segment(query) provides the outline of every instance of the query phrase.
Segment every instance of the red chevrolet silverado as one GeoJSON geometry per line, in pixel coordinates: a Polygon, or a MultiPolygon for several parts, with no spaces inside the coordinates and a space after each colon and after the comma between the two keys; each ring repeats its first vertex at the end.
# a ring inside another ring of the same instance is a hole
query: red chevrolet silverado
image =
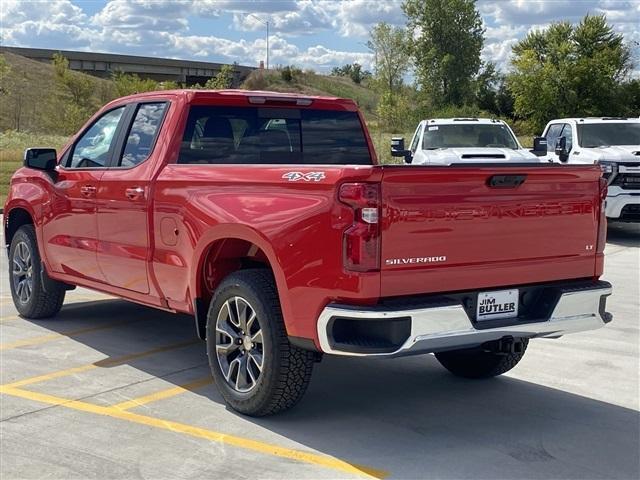
{"type": "Polygon", "coordinates": [[[220,393],[232,408],[249,415],[267,415],[292,407],[306,391],[314,363],[324,354],[391,357],[431,353],[452,373],[469,378],[491,377],[508,371],[523,357],[530,338],[551,337],[597,328],[612,320],[604,305],[612,287],[601,280],[606,228],[603,205],[606,194],[600,167],[547,164],[458,164],[450,166],[379,165],[361,114],[352,100],[262,92],[186,90],[139,94],[113,101],[100,110],[60,152],[38,147],[25,151],[25,166],[14,174],[5,208],[5,235],[10,261],[11,292],[18,312],[25,318],[54,317],[61,308],[67,290],[79,285],[167,311],[193,314],[197,333],[206,343],[211,371],[220,393]]]}

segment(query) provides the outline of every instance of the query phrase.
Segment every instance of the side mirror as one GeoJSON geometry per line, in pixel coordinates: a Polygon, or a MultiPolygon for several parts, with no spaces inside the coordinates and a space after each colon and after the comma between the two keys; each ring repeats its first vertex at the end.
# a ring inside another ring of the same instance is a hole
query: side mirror
{"type": "Polygon", "coordinates": [[[547,152],[548,143],[546,137],[534,137],[533,144],[533,150],[530,151],[535,155],[539,157],[546,156],[547,152]]]}
{"type": "Polygon", "coordinates": [[[391,156],[396,157],[404,157],[406,163],[411,163],[412,157],[411,151],[405,149],[404,138],[402,137],[392,137],[391,142],[391,156]]]}
{"type": "Polygon", "coordinates": [[[57,164],[57,154],[55,149],[49,148],[30,148],[25,150],[24,157],[24,166],[30,168],[47,171],[54,171],[57,164]]]}
{"type": "Polygon", "coordinates": [[[566,139],[564,136],[558,138],[556,142],[555,149],[555,154],[558,155],[560,162],[567,162],[568,160],[569,154],[566,147],[566,139]]]}

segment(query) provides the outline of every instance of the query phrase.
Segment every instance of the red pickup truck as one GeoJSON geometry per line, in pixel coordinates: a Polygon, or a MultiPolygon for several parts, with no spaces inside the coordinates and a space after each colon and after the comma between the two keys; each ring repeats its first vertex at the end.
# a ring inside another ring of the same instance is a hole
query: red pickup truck
{"type": "Polygon", "coordinates": [[[26,318],[53,317],[60,310],[66,291],[79,285],[168,311],[194,314],[196,333],[206,341],[211,371],[218,389],[231,407],[248,415],[268,415],[291,407],[301,398],[310,380],[313,364],[324,354],[394,357],[432,352],[454,374],[472,378],[491,377],[508,371],[522,358],[530,338],[552,337],[600,327],[612,319],[604,307],[612,286],[601,280],[606,227],[603,206],[606,190],[599,166],[460,164],[452,166],[379,165],[361,114],[351,100],[248,91],[187,91],[145,93],[115,100],[98,112],[58,155],[55,150],[40,148],[25,151],[25,166],[14,174],[5,208],[5,234],[10,260],[11,291],[18,312],[26,318]]]}

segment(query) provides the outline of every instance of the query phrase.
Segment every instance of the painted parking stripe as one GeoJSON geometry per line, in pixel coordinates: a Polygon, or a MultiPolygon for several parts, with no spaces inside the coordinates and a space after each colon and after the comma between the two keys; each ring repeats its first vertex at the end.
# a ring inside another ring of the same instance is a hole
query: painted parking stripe
{"type": "Polygon", "coordinates": [[[191,382],[146,395],[113,405],[112,408],[120,410],[126,410],[144,405],[178,395],[213,383],[213,379],[209,376],[191,382]]]}
{"type": "Polygon", "coordinates": [[[20,389],[7,386],[0,386],[0,393],[6,394],[38,402],[114,418],[187,435],[229,445],[263,454],[294,460],[305,463],[324,467],[345,473],[382,479],[388,476],[388,472],[364,466],[349,463],[333,457],[296,450],[262,442],[176,422],[134,413],[116,408],[100,406],[88,403],[20,389]]]}
{"type": "Polygon", "coordinates": [[[42,375],[32,377],[8,384],[2,385],[2,387],[10,388],[14,388],[22,386],[46,381],[79,373],[97,368],[106,367],[111,367],[123,364],[129,361],[159,353],[177,349],[196,344],[201,343],[200,339],[195,339],[154,348],[143,352],[130,354],[119,357],[105,359],[89,364],[71,368],[42,375]]]}
{"type": "Polygon", "coordinates": [[[138,321],[121,320],[120,321],[111,323],[104,325],[95,326],[72,330],[64,332],[49,334],[6,343],[0,344],[0,350],[6,350],[26,346],[36,345],[56,340],[86,333],[110,329],[127,324],[135,323],[138,321]]]}
{"type": "MultiPolygon", "coordinates": [[[[64,305],[68,305],[76,303],[101,301],[108,300],[117,300],[117,297],[108,296],[106,295],[97,294],[93,296],[79,296],[67,297],[65,300],[64,305]]],[[[0,306],[10,305],[14,305],[13,301],[10,296],[8,299],[0,299],[0,306]]]]}

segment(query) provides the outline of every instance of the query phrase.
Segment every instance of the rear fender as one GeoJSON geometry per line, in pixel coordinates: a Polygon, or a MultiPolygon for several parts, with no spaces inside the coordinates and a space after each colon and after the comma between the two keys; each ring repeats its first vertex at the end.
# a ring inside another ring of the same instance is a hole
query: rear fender
{"type": "Polygon", "coordinates": [[[289,301],[286,279],[276,254],[268,240],[261,234],[249,226],[236,224],[220,224],[206,231],[199,240],[195,249],[189,277],[192,301],[205,289],[203,276],[199,274],[203,270],[211,245],[220,240],[231,239],[242,240],[256,245],[264,253],[274,276],[286,327],[291,314],[291,306],[289,301]]]}

